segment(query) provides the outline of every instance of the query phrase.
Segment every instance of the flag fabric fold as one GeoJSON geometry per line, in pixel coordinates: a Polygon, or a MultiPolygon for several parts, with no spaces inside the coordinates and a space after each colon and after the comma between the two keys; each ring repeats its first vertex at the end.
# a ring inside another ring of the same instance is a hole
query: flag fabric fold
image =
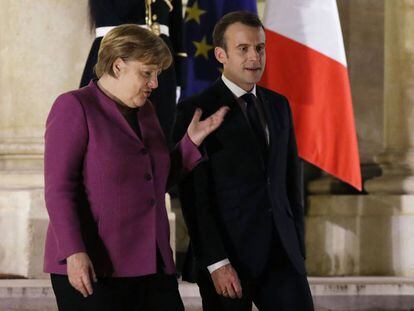
{"type": "Polygon", "coordinates": [[[362,190],[359,153],[353,111],[351,94],[345,53],[336,0],[267,0],[264,17],[267,59],[266,68],[260,84],[284,95],[289,99],[293,114],[300,157],[359,190],[362,190]]]}

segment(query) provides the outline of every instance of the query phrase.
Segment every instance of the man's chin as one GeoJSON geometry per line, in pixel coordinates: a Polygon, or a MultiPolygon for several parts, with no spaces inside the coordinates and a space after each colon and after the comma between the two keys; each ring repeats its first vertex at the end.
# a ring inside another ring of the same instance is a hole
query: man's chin
{"type": "Polygon", "coordinates": [[[263,72],[250,72],[245,76],[246,78],[246,82],[255,84],[260,81],[260,80],[262,76],[263,72]]]}
{"type": "Polygon", "coordinates": [[[261,75],[258,77],[248,79],[244,80],[247,81],[244,83],[248,84],[252,84],[253,85],[258,83],[261,79],[261,75]]]}

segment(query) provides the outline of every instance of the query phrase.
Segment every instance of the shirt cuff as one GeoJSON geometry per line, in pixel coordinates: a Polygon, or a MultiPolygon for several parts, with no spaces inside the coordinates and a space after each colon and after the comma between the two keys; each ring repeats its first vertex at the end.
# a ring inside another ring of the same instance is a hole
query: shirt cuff
{"type": "Polygon", "coordinates": [[[207,266],[208,271],[209,269],[210,274],[214,272],[216,270],[228,264],[230,264],[230,262],[227,258],[225,259],[224,259],[211,265],[207,266]]]}

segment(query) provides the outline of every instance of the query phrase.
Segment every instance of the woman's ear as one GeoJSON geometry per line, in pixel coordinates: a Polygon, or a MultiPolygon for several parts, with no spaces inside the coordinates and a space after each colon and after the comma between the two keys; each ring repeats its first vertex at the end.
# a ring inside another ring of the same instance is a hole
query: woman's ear
{"type": "Polygon", "coordinates": [[[125,62],[120,58],[118,58],[113,62],[112,69],[116,78],[120,78],[119,77],[125,66],[125,62]]]}

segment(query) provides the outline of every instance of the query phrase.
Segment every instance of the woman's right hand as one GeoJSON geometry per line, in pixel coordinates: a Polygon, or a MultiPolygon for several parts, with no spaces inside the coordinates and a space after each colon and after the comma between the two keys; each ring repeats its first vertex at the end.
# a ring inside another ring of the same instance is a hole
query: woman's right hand
{"type": "Polygon", "coordinates": [[[95,283],[97,280],[92,263],[87,253],[83,252],[79,252],[71,255],[67,258],[67,268],[68,278],[71,285],[82,294],[85,298],[89,295],[93,294],[92,282],[91,281],[92,279],[95,283]]]}
{"type": "Polygon", "coordinates": [[[191,140],[195,145],[200,146],[203,141],[209,134],[217,129],[221,125],[223,121],[225,116],[230,109],[229,107],[223,106],[214,113],[204,120],[200,121],[202,113],[201,109],[197,108],[189,125],[187,131],[188,135],[191,140]]]}

